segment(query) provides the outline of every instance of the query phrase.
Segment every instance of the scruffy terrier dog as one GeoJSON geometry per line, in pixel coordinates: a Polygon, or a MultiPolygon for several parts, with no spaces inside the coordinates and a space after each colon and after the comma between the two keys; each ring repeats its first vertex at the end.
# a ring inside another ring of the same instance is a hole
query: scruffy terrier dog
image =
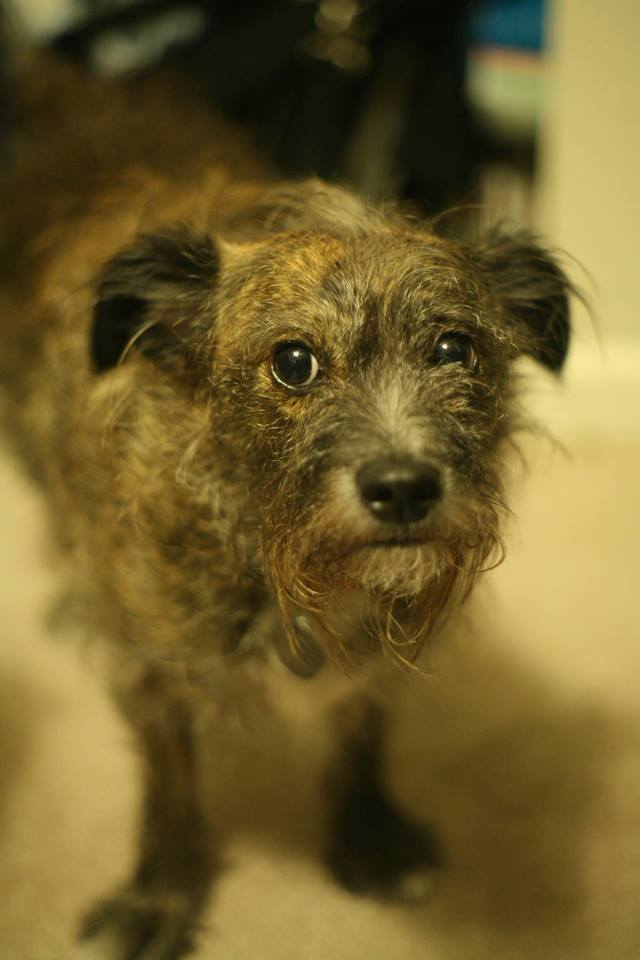
{"type": "Polygon", "coordinates": [[[256,171],[252,158],[202,110],[173,101],[166,91],[103,85],[60,66],[39,66],[26,83],[13,120],[15,133],[2,189],[2,373],[9,426],[53,505],[52,517],[94,633],[106,638],[114,657],[113,688],[145,758],[145,808],[137,867],[129,885],[90,913],[81,933],[85,955],[173,960],[186,952],[217,867],[216,842],[199,791],[199,712],[231,674],[247,668],[264,695],[272,671],[287,671],[292,683],[310,687],[333,671],[343,687],[330,709],[338,740],[332,776],[327,860],[340,881],[357,892],[398,896],[412,877],[439,862],[439,847],[426,828],[405,817],[386,795],[380,772],[384,714],[367,688],[381,663],[413,664],[424,642],[469,592],[479,574],[501,558],[504,458],[518,418],[514,363],[523,353],[558,371],[568,350],[568,282],[555,260],[529,236],[494,233],[477,242],[454,242],[392,209],[372,209],[349,192],[314,180],[281,185],[256,171]]]}

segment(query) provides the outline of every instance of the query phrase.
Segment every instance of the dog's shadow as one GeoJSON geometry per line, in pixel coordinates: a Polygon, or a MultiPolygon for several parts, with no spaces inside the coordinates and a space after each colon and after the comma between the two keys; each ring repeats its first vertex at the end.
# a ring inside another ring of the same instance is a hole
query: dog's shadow
{"type": "MultiPolygon", "coordinates": [[[[589,911],[590,841],[606,821],[608,796],[619,758],[640,750],[640,736],[628,720],[591,702],[554,689],[529,666],[512,658],[507,644],[494,637],[474,649],[447,650],[445,669],[435,666],[433,675],[397,682],[398,711],[391,731],[387,779],[392,794],[412,817],[430,823],[442,842],[447,860],[430,901],[405,909],[407,922],[425,926],[431,936],[476,930],[488,943],[525,937],[558,939],[589,911]]],[[[322,805],[317,794],[318,773],[290,772],[281,756],[276,776],[271,761],[251,765],[251,797],[233,805],[234,815],[225,814],[231,829],[249,830],[261,843],[284,845],[295,854],[316,854],[321,846],[322,805]]],[[[238,788],[246,798],[247,781],[238,788]]]]}
{"type": "MultiPolygon", "coordinates": [[[[507,941],[507,956],[516,956],[525,936],[543,944],[556,942],[589,908],[590,841],[606,821],[607,798],[618,759],[636,749],[637,734],[622,718],[551,691],[539,678],[510,658],[502,645],[470,657],[462,651],[459,670],[436,672],[432,678],[399,679],[400,702],[390,738],[387,779],[391,792],[409,814],[432,825],[443,843],[447,859],[430,901],[402,910],[403,922],[419,927],[418,937],[450,941],[474,930],[481,943],[473,955],[490,956],[481,947],[507,941]]],[[[321,751],[301,768],[299,752],[285,749],[265,750],[266,739],[250,737],[252,748],[246,751],[241,771],[234,749],[211,772],[220,785],[214,792],[212,813],[228,833],[250,832],[253,840],[270,848],[274,860],[283,855],[316,857],[322,846],[325,808],[319,786],[321,751]]],[[[2,677],[5,696],[0,703],[0,800],[9,799],[32,741],[52,710],[33,678],[16,674],[2,677]]],[[[133,808],[129,798],[118,815],[129,821],[133,808]]],[[[119,862],[129,858],[117,829],[117,846],[124,848],[119,862]]],[[[106,884],[100,875],[95,881],[96,893],[106,884]]],[[[90,837],[90,818],[81,830],[90,837]]],[[[458,652],[449,650],[449,660],[454,661],[458,652]]]]}
{"type": "Polygon", "coordinates": [[[619,758],[640,752],[640,736],[628,720],[587,699],[554,690],[527,666],[509,658],[507,644],[497,642],[493,647],[484,646],[461,670],[454,681],[434,679],[431,693],[415,684],[399,718],[390,755],[390,779],[395,793],[412,813],[433,823],[447,852],[447,864],[431,904],[413,914],[414,921],[445,931],[465,926],[501,939],[557,939],[576,922],[580,927],[592,906],[592,837],[607,826],[607,808],[619,758]]]}
{"type": "Polygon", "coordinates": [[[0,827],[3,823],[5,806],[10,803],[14,789],[21,783],[20,778],[25,762],[30,756],[41,716],[46,712],[47,698],[46,690],[38,690],[32,679],[22,670],[13,664],[3,663],[0,672],[0,827]]]}

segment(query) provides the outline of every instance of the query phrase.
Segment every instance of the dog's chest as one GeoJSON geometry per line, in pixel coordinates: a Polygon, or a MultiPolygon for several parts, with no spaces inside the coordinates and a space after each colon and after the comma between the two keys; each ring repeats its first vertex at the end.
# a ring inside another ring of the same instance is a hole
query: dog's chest
{"type": "Polygon", "coordinates": [[[266,710],[285,714],[300,723],[305,717],[312,721],[329,712],[341,702],[370,688],[379,674],[385,672],[380,646],[363,624],[363,614],[358,597],[349,599],[339,611],[331,626],[346,646],[342,666],[328,655],[322,642],[322,631],[307,614],[293,615],[287,632],[278,607],[273,605],[266,608],[257,616],[237,647],[228,658],[228,678],[247,683],[253,694],[266,710]]]}

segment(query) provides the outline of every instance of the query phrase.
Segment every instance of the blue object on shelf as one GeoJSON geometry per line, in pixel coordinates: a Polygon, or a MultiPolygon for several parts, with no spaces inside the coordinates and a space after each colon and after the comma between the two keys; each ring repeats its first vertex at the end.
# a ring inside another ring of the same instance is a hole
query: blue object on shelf
{"type": "Polygon", "coordinates": [[[536,51],[542,49],[544,42],[543,30],[544,22],[544,0],[481,0],[472,7],[469,23],[469,38],[472,46],[498,46],[536,51]]]}

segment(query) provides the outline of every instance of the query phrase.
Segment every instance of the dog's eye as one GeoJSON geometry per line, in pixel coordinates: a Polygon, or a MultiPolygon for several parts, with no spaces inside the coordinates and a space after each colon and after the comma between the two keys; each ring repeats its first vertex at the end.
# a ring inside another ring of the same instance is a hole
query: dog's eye
{"type": "Polygon", "coordinates": [[[297,388],[307,386],[313,382],[317,375],[319,367],[317,359],[311,351],[305,344],[296,342],[286,342],[276,346],[273,353],[271,369],[274,377],[280,384],[292,388],[297,388]]]}
{"type": "Polygon", "coordinates": [[[478,358],[473,342],[467,335],[459,333],[445,333],[437,342],[432,359],[437,364],[459,363],[469,370],[476,370],[478,358]]]}

